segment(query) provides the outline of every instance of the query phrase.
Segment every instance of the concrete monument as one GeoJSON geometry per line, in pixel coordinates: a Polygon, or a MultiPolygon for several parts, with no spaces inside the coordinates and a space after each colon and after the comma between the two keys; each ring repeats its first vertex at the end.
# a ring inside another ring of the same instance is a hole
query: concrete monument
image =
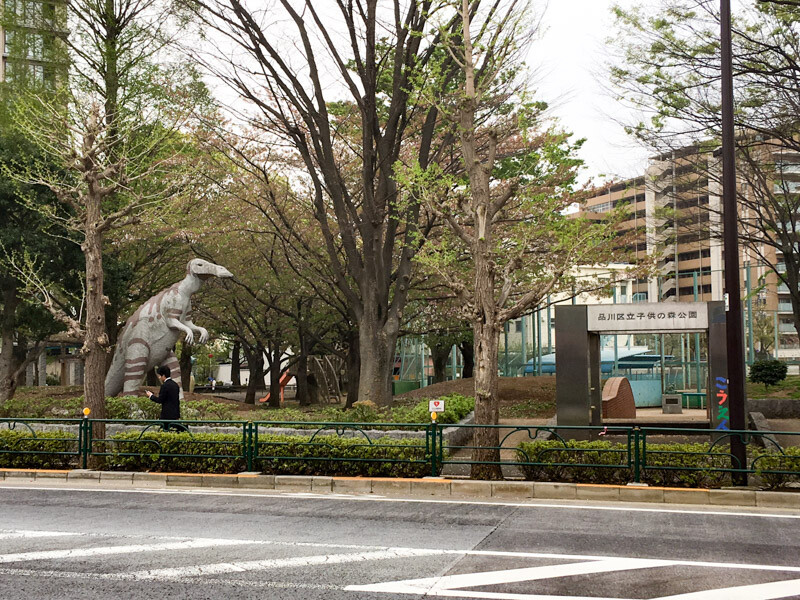
{"type": "Polygon", "coordinates": [[[180,367],[174,349],[181,333],[185,333],[185,343],[192,344],[196,334],[201,344],[209,338],[207,330],[191,322],[191,298],[200,288],[204,280],[212,277],[229,278],[234,276],[223,267],[201,259],[194,259],[188,262],[186,277],[148,300],[128,319],[119,337],[113,360],[105,381],[105,394],[111,397],[121,392],[130,393],[138,389],[145,373],[157,366],[164,365],[170,368],[173,379],[180,385],[180,367]]]}

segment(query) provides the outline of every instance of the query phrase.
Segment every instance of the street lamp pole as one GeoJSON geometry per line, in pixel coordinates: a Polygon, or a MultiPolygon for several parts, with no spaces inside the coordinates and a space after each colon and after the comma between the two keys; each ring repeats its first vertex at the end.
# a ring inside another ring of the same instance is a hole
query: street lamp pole
{"type": "MultiPolygon", "coordinates": [[[[743,431],[746,427],[745,414],[745,379],[743,318],[740,289],[740,274],[736,192],[733,85],[732,62],[732,40],[730,0],[720,0],[721,46],[722,153],[722,194],[724,235],[723,239],[726,301],[726,333],[728,380],[727,399],[730,417],[730,429],[743,431]]],[[[746,467],[746,448],[740,436],[734,436],[731,440],[732,467],[742,469],[746,467]]],[[[736,485],[747,485],[747,473],[735,473],[733,477],[736,485]]]]}

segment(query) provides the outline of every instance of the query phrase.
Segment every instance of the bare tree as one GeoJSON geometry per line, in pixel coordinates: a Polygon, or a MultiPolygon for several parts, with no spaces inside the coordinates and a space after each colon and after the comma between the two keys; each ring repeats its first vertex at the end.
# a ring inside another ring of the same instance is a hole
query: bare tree
{"type": "MultiPolygon", "coordinates": [[[[568,135],[547,124],[542,103],[531,101],[527,80],[518,69],[533,28],[530,3],[520,0],[497,1],[483,7],[468,0],[452,0],[450,4],[461,26],[453,36],[442,33],[448,53],[461,70],[457,85],[447,94],[432,92],[432,100],[456,127],[464,173],[449,175],[437,164],[426,168],[417,164],[406,165],[405,174],[416,184],[408,187],[423,194],[425,205],[448,225],[442,237],[427,242],[419,258],[457,295],[465,317],[473,324],[475,364],[475,424],[497,426],[500,417],[497,392],[499,335],[507,321],[521,317],[549,293],[583,284],[575,275],[575,266],[607,262],[612,251],[613,222],[592,224],[564,214],[574,200],[575,179],[579,165],[568,135]]],[[[478,427],[474,432],[472,478],[501,479],[499,435],[497,427],[478,427]]]]}
{"type": "Polygon", "coordinates": [[[106,329],[103,257],[104,240],[111,230],[135,223],[144,209],[159,203],[183,188],[189,178],[185,169],[179,168],[182,143],[179,133],[201,92],[192,73],[179,66],[156,65],[157,55],[170,42],[164,35],[173,12],[170,3],[159,0],[79,0],[66,4],[71,34],[66,40],[71,61],[68,75],[56,78],[50,88],[30,93],[18,104],[14,123],[27,136],[45,159],[19,162],[6,172],[21,181],[51,188],[57,199],[57,204],[30,206],[75,233],[85,259],[85,310],[81,319],[63,312],[53,300],[56,294],[30,269],[23,277],[30,291],[40,296],[45,306],[68,327],[69,332],[83,339],[82,353],[85,359],[85,399],[93,417],[105,417],[104,382],[109,339],[106,329]]]}
{"type": "Polygon", "coordinates": [[[252,121],[275,136],[275,145],[289,148],[313,188],[313,207],[338,289],[345,298],[351,318],[358,328],[360,360],[359,398],[385,405],[391,402],[390,376],[402,314],[407,298],[413,257],[419,245],[420,213],[416,200],[403,198],[392,169],[403,151],[412,152],[423,166],[444,146],[432,147],[439,117],[438,108],[420,102],[414,91],[415,79],[438,49],[436,35],[430,43],[428,19],[444,4],[438,0],[373,0],[337,1],[324,6],[314,1],[279,0],[267,8],[237,0],[196,0],[195,5],[206,25],[223,33],[244,56],[228,53],[233,59],[221,76],[259,112],[252,121]]]}

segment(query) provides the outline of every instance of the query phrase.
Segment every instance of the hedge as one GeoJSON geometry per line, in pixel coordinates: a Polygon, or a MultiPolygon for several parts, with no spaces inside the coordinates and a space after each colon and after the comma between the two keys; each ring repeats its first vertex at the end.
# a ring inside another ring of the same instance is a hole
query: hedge
{"type": "Polygon", "coordinates": [[[771,488],[775,488],[783,486],[790,482],[800,482],[800,447],[784,447],[784,454],[776,454],[774,450],[766,449],[757,450],[753,465],[764,486],[771,488]],[[779,471],[793,471],[793,473],[783,473],[779,471]]]}
{"type": "MultiPolygon", "coordinates": [[[[520,466],[527,480],[611,484],[625,484],[634,481],[634,467],[629,463],[628,445],[603,441],[549,440],[545,441],[522,442],[517,449],[517,460],[521,463],[533,463],[520,466]]],[[[646,467],[641,469],[640,481],[652,485],[670,487],[720,487],[731,483],[730,473],[714,470],[730,468],[730,457],[725,447],[716,446],[712,451],[709,443],[687,444],[647,444],[646,467]]]]}
{"type": "Polygon", "coordinates": [[[67,469],[77,467],[78,459],[78,445],[77,434],[63,431],[37,432],[33,433],[28,430],[15,430],[1,429],[0,434],[0,468],[59,469],[67,469]],[[28,452],[36,452],[41,454],[16,454],[23,451],[28,452]]]}
{"type": "Polygon", "coordinates": [[[331,475],[385,477],[419,477],[430,475],[430,464],[425,452],[424,440],[418,439],[377,438],[370,443],[365,438],[344,438],[336,436],[316,436],[312,443],[308,437],[294,436],[261,435],[259,441],[257,468],[268,474],[331,475]],[[424,462],[420,463],[405,462],[415,460],[424,462]],[[288,457],[293,457],[300,460],[292,460],[288,457]]]}
{"type": "Polygon", "coordinates": [[[234,473],[246,470],[246,462],[242,455],[242,435],[238,434],[159,432],[142,432],[132,431],[112,435],[104,448],[97,444],[94,450],[106,453],[105,468],[111,470],[136,471],[157,471],[203,473],[234,473]]]}
{"type": "MultiPolygon", "coordinates": [[[[382,476],[418,477],[430,474],[429,463],[415,464],[392,461],[426,460],[424,443],[420,440],[380,438],[371,444],[360,438],[341,438],[337,436],[318,436],[311,442],[307,436],[260,435],[258,454],[254,468],[268,474],[382,476]]],[[[107,446],[106,469],[133,471],[170,471],[204,473],[236,473],[246,469],[246,460],[241,455],[242,436],[237,434],[202,434],[159,432],[129,432],[111,436],[114,441],[107,446]],[[201,455],[216,455],[212,459],[201,455]],[[170,454],[186,456],[164,456],[170,454]]]]}

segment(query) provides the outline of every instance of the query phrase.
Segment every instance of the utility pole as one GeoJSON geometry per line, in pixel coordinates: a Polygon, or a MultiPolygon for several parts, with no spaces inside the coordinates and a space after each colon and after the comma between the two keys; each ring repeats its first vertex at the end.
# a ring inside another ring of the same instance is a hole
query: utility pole
{"type": "MultiPolygon", "coordinates": [[[[727,400],[730,417],[730,430],[745,430],[745,380],[743,318],[740,288],[740,274],[736,193],[734,109],[732,61],[732,40],[730,0],[720,0],[721,53],[722,147],[722,195],[724,232],[726,319],[726,334],[728,381],[727,400]]],[[[731,440],[732,468],[746,469],[746,447],[741,436],[733,436],[731,440]]],[[[736,485],[747,485],[747,473],[734,473],[733,480],[736,485]]]]}

